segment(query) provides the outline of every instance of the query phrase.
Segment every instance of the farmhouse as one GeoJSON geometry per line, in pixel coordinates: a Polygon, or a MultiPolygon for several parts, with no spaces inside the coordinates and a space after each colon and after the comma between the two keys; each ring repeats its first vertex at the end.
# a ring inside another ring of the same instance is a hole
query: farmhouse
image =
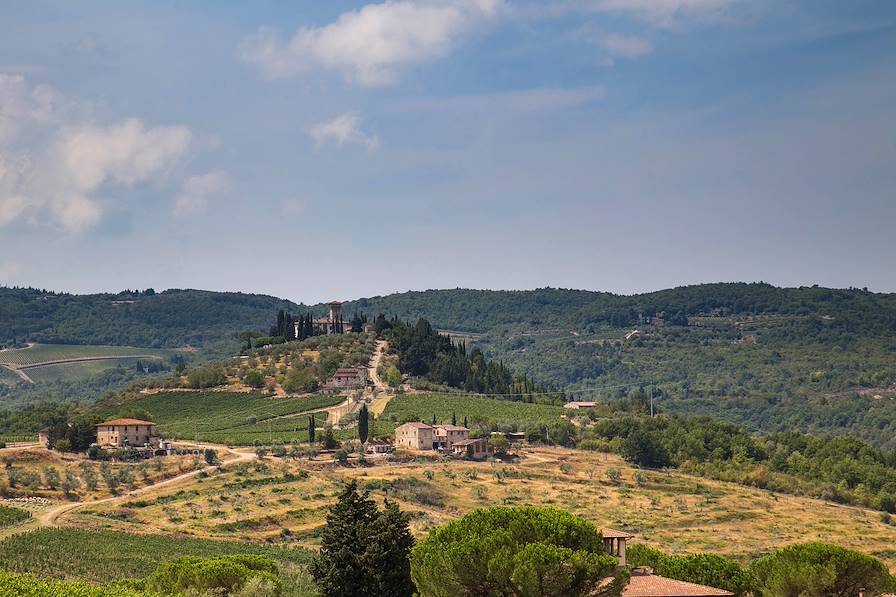
{"type": "Polygon", "coordinates": [[[155,423],[136,419],[121,418],[108,421],[97,425],[97,443],[101,446],[120,448],[129,446],[134,447],[159,444],[155,431],[155,423]]]}
{"type": "Polygon", "coordinates": [[[38,433],[38,443],[43,447],[49,449],[50,447],[50,432],[49,428],[42,428],[38,433]]]}
{"type": "Polygon", "coordinates": [[[395,445],[416,450],[431,450],[433,447],[433,441],[434,431],[432,426],[421,422],[410,422],[397,427],[395,431],[395,445]]]}
{"type": "Polygon", "coordinates": [[[349,367],[347,368],[339,368],[331,379],[326,384],[326,389],[339,390],[362,389],[368,384],[368,373],[366,367],[349,367]]]}
{"type": "Polygon", "coordinates": [[[434,427],[434,433],[433,437],[434,443],[434,448],[439,449],[450,450],[455,443],[469,439],[469,431],[466,427],[454,425],[438,425],[434,427]]]}

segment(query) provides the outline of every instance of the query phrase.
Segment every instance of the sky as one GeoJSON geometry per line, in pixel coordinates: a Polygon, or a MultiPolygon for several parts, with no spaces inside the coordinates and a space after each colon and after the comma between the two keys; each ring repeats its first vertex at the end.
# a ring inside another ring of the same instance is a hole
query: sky
{"type": "Polygon", "coordinates": [[[397,0],[369,3],[332,0],[230,2],[9,0],[0,9],[0,283],[82,293],[139,288],[196,288],[264,293],[307,303],[435,288],[529,289],[549,286],[632,293],[712,281],[763,281],[789,286],[816,284],[896,292],[896,2],[881,0],[397,0]]]}

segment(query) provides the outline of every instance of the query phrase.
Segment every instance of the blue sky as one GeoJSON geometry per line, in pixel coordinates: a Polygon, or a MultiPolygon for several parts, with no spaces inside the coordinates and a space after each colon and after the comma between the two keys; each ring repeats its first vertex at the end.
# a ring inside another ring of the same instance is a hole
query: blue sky
{"type": "Polygon", "coordinates": [[[0,20],[0,282],[82,292],[152,287],[185,287],[270,293],[304,302],[443,287],[513,288],[570,287],[630,293],[707,281],[762,280],[783,285],[818,284],[896,291],[896,3],[885,0],[411,0],[387,2],[45,2],[5,2],[0,20]]]}

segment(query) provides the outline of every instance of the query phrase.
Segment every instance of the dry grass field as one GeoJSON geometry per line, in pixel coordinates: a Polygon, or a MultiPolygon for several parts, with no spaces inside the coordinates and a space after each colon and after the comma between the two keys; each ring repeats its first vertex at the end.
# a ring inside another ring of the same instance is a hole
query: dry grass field
{"type": "Polygon", "coordinates": [[[110,477],[118,493],[150,485],[162,480],[205,466],[202,457],[190,455],[165,457],[133,463],[107,463],[93,462],[71,454],[63,456],[56,452],[40,448],[26,449],[0,449],[0,493],[10,499],[25,497],[38,497],[56,501],[93,500],[114,495],[109,484],[110,477]],[[74,481],[69,487],[69,496],[64,495],[65,481],[67,472],[74,481]]]}
{"type": "Polygon", "coordinates": [[[419,535],[474,508],[502,504],[529,504],[557,506],[605,526],[628,529],[636,535],[636,540],[676,554],[710,551],[747,561],[785,544],[816,540],[844,545],[879,557],[896,571],[896,526],[884,525],[878,512],[784,495],[679,474],[635,469],[613,455],[548,448],[528,448],[516,464],[426,461],[358,467],[340,467],[323,459],[290,461],[272,458],[233,466],[145,498],[88,507],[64,519],[65,524],[94,528],[185,534],[198,537],[245,540],[279,545],[314,547],[327,510],[342,482],[353,479],[376,496],[396,500],[412,517],[412,529],[419,535]]]}

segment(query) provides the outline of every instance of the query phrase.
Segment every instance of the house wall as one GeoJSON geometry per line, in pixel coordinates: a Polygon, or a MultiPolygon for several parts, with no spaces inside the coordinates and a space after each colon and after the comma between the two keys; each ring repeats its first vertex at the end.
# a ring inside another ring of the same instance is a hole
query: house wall
{"type": "Polygon", "coordinates": [[[433,436],[432,429],[428,428],[419,428],[408,426],[409,427],[399,426],[395,432],[395,444],[399,446],[405,447],[416,450],[432,450],[433,436]]]}
{"type": "Polygon", "coordinates": [[[154,438],[154,426],[144,425],[116,425],[112,426],[101,426],[97,428],[97,444],[121,447],[125,445],[125,439],[130,446],[142,446],[147,443],[151,443],[154,438]]]}

